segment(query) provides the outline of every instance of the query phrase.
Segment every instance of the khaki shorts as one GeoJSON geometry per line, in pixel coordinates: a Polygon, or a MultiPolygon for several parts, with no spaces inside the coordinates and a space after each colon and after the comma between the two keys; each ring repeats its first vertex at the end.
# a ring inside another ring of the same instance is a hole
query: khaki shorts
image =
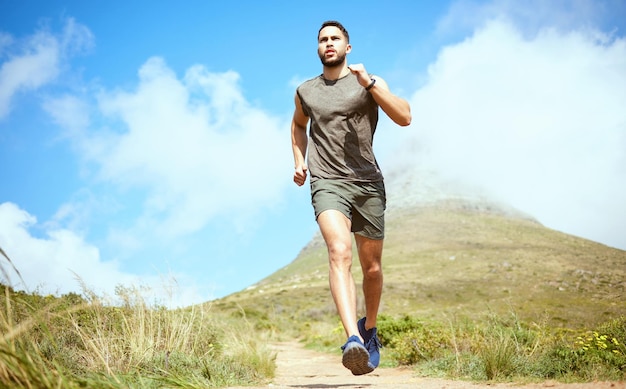
{"type": "Polygon", "coordinates": [[[351,232],[372,239],[380,240],[384,238],[384,212],[386,208],[386,199],[384,183],[382,181],[370,183],[348,182],[329,179],[319,179],[311,183],[311,196],[316,219],[325,210],[338,210],[351,220],[351,232]]]}

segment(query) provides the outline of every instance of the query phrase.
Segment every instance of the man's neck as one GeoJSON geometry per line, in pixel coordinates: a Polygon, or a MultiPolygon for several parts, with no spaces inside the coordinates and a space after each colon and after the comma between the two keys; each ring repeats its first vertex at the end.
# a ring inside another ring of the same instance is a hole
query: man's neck
{"type": "Polygon", "coordinates": [[[326,67],[325,65],[323,68],[323,75],[324,79],[331,80],[336,80],[348,74],[350,72],[345,61],[342,66],[326,67]]]}

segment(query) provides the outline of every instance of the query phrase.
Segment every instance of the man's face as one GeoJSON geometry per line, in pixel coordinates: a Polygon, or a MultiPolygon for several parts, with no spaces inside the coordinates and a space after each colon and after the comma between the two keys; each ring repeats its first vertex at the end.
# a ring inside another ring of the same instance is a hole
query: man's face
{"type": "Polygon", "coordinates": [[[343,34],[339,28],[332,26],[327,26],[320,31],[318,38],[318,54],[323,65],[327,67],[333,67],[342,65],[346,59],[346,54],[350,52],[351,48],[350,44],[348,44],[343,34]]]}

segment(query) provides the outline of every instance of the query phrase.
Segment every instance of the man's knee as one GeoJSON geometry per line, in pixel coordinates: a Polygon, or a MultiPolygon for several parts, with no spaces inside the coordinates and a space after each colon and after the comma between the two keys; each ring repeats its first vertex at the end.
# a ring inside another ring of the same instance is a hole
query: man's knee
{"type": "Polygon", "coordinates": [[[327,242],[327,246],[330,260],[333,261],[351,261],[352,257],[352,249],[351,244],[344,242],[340,240],[335,241],[327,242]]]}
{"type": "Polygon", "coordinates": [[[364,278],[368,279],[375,280],[382,278],[382,266],[377,262],[372,262],[362,268],[364,278]]]}

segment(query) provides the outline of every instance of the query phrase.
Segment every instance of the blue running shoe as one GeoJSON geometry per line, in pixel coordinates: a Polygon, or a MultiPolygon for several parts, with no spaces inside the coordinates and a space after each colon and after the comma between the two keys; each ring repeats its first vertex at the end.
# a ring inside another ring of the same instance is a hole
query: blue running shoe
{"type": "Polygon", "coordinates": [[[369,361],[370,357],[367,350],[361,341],[358,336],[351,336],[341,348],[343,351],[342,364],[351,371],[353,375],[361,375],[369,373],[374,370],[369,361]]]}
{"type": "Polygon", "coordinates": [[[369,364],[373,369],[379,366],[380,359],[380,353],[379,349],[382,347],[377,335],[377,328],[375,327],[369,330],[365,330],[365,322],[366,318],[364,317],[357,322],[358,329],[361,336],[364,340],[364,345],[367,350],[369,354],[369,364]]]}

